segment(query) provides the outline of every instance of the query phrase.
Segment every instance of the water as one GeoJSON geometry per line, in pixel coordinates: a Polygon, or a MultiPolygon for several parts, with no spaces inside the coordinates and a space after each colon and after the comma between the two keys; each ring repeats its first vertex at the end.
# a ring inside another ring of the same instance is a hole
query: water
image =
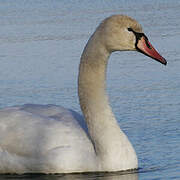
{"type": "Polygon", "coordinates": [[[80,112],[77,95],[77,79],[79,60],[81,54],[84,46],[87,40],[101,20],[110,15],[115,14],[126,14],[133,17],[139,21],[142,25],[146,34],[152,43],[168,61],[168,65],[165,67],[145,56],[135,52],[118,52],[111,55],[108,70],[108,92],[111,100],[111,104],[121,127],[127,135],[134,147],[138,156],[140,169],[139,173],[127,174],[114,173],[108,174],[100,173],[102,174],[60,175],[47,176],[41,175],[25,175],[21,176],[9,175],[0,177],[2,179],[104,179],[124,179],[180,179],[180,144],[180,73],[179,69],[180,65],[180,47],[179,45],[180,35],[179,31],[180,27],[180,3],[178,0],[170,1],[163,0],[129,1],[131,0],[93,1],[87,0],[83,1],[33,0],[29,1],[23,0],[5,1],[0,1],[0,95],[0,107],[29,103],[46,104],[58,104],[75,110],[80,112]]]}

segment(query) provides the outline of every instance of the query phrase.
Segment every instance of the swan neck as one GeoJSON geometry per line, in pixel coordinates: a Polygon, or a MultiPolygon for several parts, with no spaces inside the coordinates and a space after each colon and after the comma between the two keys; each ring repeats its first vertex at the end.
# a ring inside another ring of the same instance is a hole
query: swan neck
{"type": "Polygon", "coordinates": [[[119,137],[120,129],[109,104],[108,97],[105,90],[106,88],[106,73],[107,65],[110,54],[103,45],[102,41],[95,36],[92,36],[89,41],[83,52],[81,59],[79,70],[78,89],[80,105],[86,121],[87,123],[89,133],[95,147],[96,152],[100,154],[105,154],[104,151],[107,151],[108,148],[116,148],[112,145],[113,143],[112,136],[119,137]]]}
{"type": "Polygon", "coordinates": [[[137,158],[133,148],[126,136],[121,130],[117,122],[109,104],[108,97],[106,93],[106,72],[108,61],[110,54],[104,45],[103,39],[100,34],[97,37],[97,31],[90,39],[87,44],[82,54],[79,68],[78,87],[78,92],[80,104],[86,122],[88,127],[88,131],[98,159],[99,160],[100,170],[104,169],[113,170],[117,168],[122,169],[133,166],[137,166],[137,158]],[[121,163],[122,157],[125,157],[125,163],[121,163]]]}

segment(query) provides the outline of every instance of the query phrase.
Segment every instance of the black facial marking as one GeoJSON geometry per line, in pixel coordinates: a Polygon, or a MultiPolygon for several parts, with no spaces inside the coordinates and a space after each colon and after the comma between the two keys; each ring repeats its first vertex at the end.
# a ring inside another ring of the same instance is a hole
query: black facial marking
{"type": "Polygon", "coordinates": [[[128,28],[128,31],[133,31],[133,29],[132,28],[128,28]]]}
{"type": "Polygon", "coordinates": [[[139,40],[143,37],[144,37],[145,41],[146,44],[149,49],[151,49],[151,47],[148,42],[148,38],[146,37],[144,33],[139,33],[135,31],[131,28],[130,27],[126,29],[128,29],[128,31],[133,32],[136,38],[136,41],[135,46],[138,51],[139,49],[137,46],[139,40]]]}

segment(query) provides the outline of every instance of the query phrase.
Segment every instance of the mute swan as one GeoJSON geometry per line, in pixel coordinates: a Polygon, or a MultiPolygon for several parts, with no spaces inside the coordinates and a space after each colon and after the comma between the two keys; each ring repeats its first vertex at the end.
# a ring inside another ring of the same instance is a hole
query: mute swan
{"type": "Polygon", "coordinates": [[[113,51],[132,50],[136,50],[166,65],[166,60],[161,56],[157,52],[150,43],[144,34],[140,25],[133,19],[127,16],[121,15],[114,15],[107,18],[99,25],[94,33],[89,40],[82,54],[79,68],[78,89],[80,104],[85,120],[83,120],[82,116],[75,112],[56,105],[34,105],[28,104],[21,106],[8,107],[0,110],[0,173],[70,173],[74,172],[115,171],[134,169],[138,168],[138,164],[136,154],[131,144],[126,136],[120,129],[109,104],[105,90],[106,68],[109,56],[113,51]]]}

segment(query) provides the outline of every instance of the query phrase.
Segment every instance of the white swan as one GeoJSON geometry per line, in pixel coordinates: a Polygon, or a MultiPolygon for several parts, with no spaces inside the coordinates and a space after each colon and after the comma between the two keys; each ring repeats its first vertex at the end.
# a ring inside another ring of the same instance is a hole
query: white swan
{"type": "Polygon", "coordinates": [[[138,168],[138,164],[136,154],[131,144],[124,133],[120,129],[109,104],[105,89],[105,79],[107,62],[111,52],[121,50],[137,50],[155,59],[166,65],[166,60],[161,56],[157,52],[148,41],[147,37],[143,34],[141,26],[134,20],[128,16],[118,15],[114,15],[104,20],[98,27],[89,40],[82,54],[79,70],[78,88],[79,92],[79,98],[82,111],[84,115],[85,121],[83,120],[82,116],[75,112],[56,105],[33,105],[29,104],[7,108],[0,110],[0,173],[66,173],[79,172],[102,171],[118,171],[138,168]]]}

